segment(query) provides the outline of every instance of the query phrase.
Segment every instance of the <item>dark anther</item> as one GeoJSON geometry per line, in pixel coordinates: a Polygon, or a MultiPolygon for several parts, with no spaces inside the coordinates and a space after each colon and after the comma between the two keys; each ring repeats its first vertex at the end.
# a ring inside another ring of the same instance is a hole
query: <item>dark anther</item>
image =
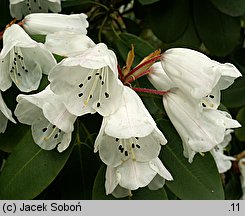
{"type": "Polygon", "coordinates": [[[39,9],[42,10],[42,8],[43,7],[39,6],[39,9]]]}
{"type": "Polygon", "coordinates": [[[132,148],[135,148],[135,144],[133,142],[132,144],[132,148]]]}
{"type": "Polygon", "coordinates": [[[135,137],[136,140],[140,139],[138,138],[140,137],[135,137]]]}
{"type": "Polygon", "coordinates": [[[119,138],[116,138],[115,141],[118,142],[119,140],[119,138]]]}
{"type": "Polygon", "coordinates": [[[118,149],[121,150],[122,149],[122,145],[119,145],[118,149]]]}
{"type": "Polygon", "coordinates": [[[26,68],[25,70],[26,74],[28,71],[26,68]]]}
{"type": "Polygon", "coordinates": [[[102,81],[101,84],[104,85],[104,81],[102,81]]]}
{"type": "Polygon", "coordinates": [[[140,145],[136,144],[136,147],[140,149],[140,145]]]}
{"type": "Polygon", "coordinates": [[[14,61],[17,61],[16,57],[15,59],[14,57],[14,61]]]}
{"type": "Polygon", "coordinates": [[[125,156],[128,156],[128,152],[126,150],[125,152],[125,156]]]}
{"type": "Polygon", "coordinates": [[[18,55],[18,58],[21,59],[21,57],[22,56],[18,55]]]}
{"type": "Polygon", "coordinates": [[[99,79],[102,80],[102,76],[100,74],[99,79]]]}
{"type": "Polygon", "coordinates": [[[100,107],[100,103],[98,101],[97,106],[98,107],[100,107]]]}
{"type": "Polygon", "coordinates": [[[92,95],[90,95],[89,97],[91,100],[92,96],[92,95]]]}
{"type": "Polygon", "coordinates": [[[18,55],[17,51],[16,53],[15,51],[15,55],[18,55]]]}
{"type": "Polygon", "coordinates": [[[23,65],[22,67],[23,71],[25,68],[23,65]]]}
{"type": "Polygon", "coordinates": [[[214,95],[209,95],[209,97],[213,99],[214,97],[214,95]]]}
{"type": "Polygon", "coordinates": [[[54,125],[52,126],[53,130],[56,126],[54,125]]]}
{"type": "Polygon", "coordinates": [[[105,93],[105,97],[108,98],[109,98],[109,95],[106,91],[105,93]]]}
{"type": "Polygon", "coordinates": [[[19,73],[16,74],[19,76],[21,76],[21,74],[19,73]]]}
{"type": "Polygon", "coordinates": [[[44,133],[47,129],[48,128],[43,128],[42,130],[44,133]]]}
{"type": "Polygon", "coordinates": [[[91,76],[88,76],[88,80],[92,79],[91,78],[91,76]]]}
{"type": "Polygon", "coordinates": [[[16,68],[12,67],[13,70],[16,68]]]}
{"type": "Polygon", "coordinates": [[[81,97],[83,96],[83,93],[79,93],[78,96],[81,97]]]}
{"type": "Polygon", "coordinates": [[[204,103],[201,104],[203,105],[201,106],[206,107],[206,104],[204,103]]]}
{"type": "Polygon", "coordinates": [[[54,139],[58,138],[58,134],[55,134],[54,138],[56,138],[54,139]]]}
{"type": "Polygon", "coordinates": [[[79,87],[82,88],[83,87],[83,83],[79,84],[79,87]]]}
{"type": "Polygon", "coordinates": [[[95,75],[98,75],[101,74],[97,72],[95,75]]]}

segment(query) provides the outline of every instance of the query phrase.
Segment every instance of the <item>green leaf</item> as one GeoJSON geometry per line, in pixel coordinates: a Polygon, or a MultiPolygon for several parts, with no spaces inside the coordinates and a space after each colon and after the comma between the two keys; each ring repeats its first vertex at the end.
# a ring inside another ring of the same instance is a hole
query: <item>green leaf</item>
{"type": "Polygon", "coordinates": [[[211,0],[211,1],[215,6],[218,9],[222,12],[228,15],[233,16],[240,16],[244,14],[245,12],[245,4],[244,0],[211,0]]]}
{"type": "Polygon", "coordinates": [[[6,131],[2,134],[0,134],[0,150],[4,151],[9,153],[13,151],[13,150],[23,137],[28,131],[29,130],[29,126],[25,125],[15,124],[11,122],[8,122],[8,125],[6,131]]]}
{"type": "Polygon", "coordinates": [[[221,100],[222,98],[222,103],[228,108],[233,108],[240,107],[244,105],[245,105],[245,96],[244,98],[245,92],[245,80],[244,76],[242,77],[241,77],[236,80],[235,81],[232,86],[229,87],[229,88],[222,91],[222,95],[221,100]]]}
{"type": "MultiPolygon", "coordinates": [[[[131,197],[125,197],[120,199],[126,200],[124,199],[139,200],[165,200],[167,199],[167,195],[165,190],[162,188],[158,190],[153,191],[149,189],[147,188],[149,187],[143,187],[145,188],[140,188],[134,191],[132,191],[133,196],[131,197]]],[[[106,195],[105,188],[105,182],[106,166],[103,164],[97,174],[94,185],[93,192],[93,199],[100,200],[111,200],[116,199],[113,195],[109,194],[110,195],[106,195]]]]}
{"type": "Polygon", "coordinates": [[[183,34],[182,36],[175,41],[171,43],[167,44],[166,44],[164,48],[167,49],[177,47],[185,47],[191,49],[196,49],[200,48],[201,44],[201,41],[198,35],[197,34],[194,24],[194,21],[191,17],[188,24],[188,25],[183,34]]]}
{"type": "Polygon", "coordinates": [[[40,147],[35,144],[32,138],[30,130],[23,138],[14,150],[7,160],[3,170],[0,176],[0,199],[32,199],[42,192],[55,178],[63,167],[67,160],[70,154],[73,147],[74,141],[72,141],[69,148],[64,152],[60,153],[55,149],[51,151],[42,150],[40,147]]]}
{"type": "Polygon", "coordinates": [[[4,27],[13,20],[13,19],[10,14],[9,7],[9,1],[7,0],[1,0],[0,3],[0,27],[4,27]]]}
{"type": "Polygon", "coordinates": [[[159,1],[161,0],[139,0],[139,1],[142,5],[146,5],[154,3],[159,1]]]}
{"type": "Polygon", "coordinates": [[[164,0],[166,1],[161,1],[149,6],[148,16],[146,16],[146,19],[149,23],[152,30],[157,37],[164,42],[168,42],[167,43],[175,41],[183,34],[188,25],[189,19],[189,0],[164,0]]]}
{"type": "Polygon", "coordinates": [[[230,174],[231,176],[226,175],[226,181],[228,181],[226,185],[225,186],[225,196],[226,200],[239,200],[241,197],[243,192],[242,192],[240,180],[240,176],[237,174],[233,172],[230,172],[230,174]],[[227,178],[228,176],[229,178],[228,180],[227,178]]]}
{"type": "Polygon", "coordinates": [[[150,44],[139,37],[129,33],[121,33],[117,39],[115,43],[116,46],[122,58],[126,61],[128,53],[131,49],[131,44],[135,45],[134,46],[135,56],[135,60],[134,65],[138,64],[142,59],[154,51],[154,46],[153,48],[150,44]]]}
{"type": "Polygon", "coordinates": [[[212,55],[225,56],[229,54],[235,47],[235,46],[239,44],[240,34],[240,20],[237,18],[231,17],[218,11],[209,1],[195,0],[193,2],[194,14],[194,18],[197,31],[206,48],[210,51],[212,55]]]}
{"type": "Polygon", "coordinates": [[[173,127],[169,121],[165,120],[159,120],[158,123],[160,129],[162,130],[168,141],[168,143],[163,147],[159,156],[163,163],[172,175],[174,179],[173,181],[166,181],[167,187],[177,196],[181,199],[188,200],[220,200],[224,199],[224,193],[220,177],[214,160],[210,153],[205,153],[205,156],[196,155],[192,163],[189,163],[183,154],[182,142],[178,134],[173,127]]]}
{"type": "Polygon", "coordinates": [[[242,126],[242,127],[235,129],[235,134],[237,138],[241,141],[245,141],[245,107],[241,108],[243,109],[240,109],[238,113],[236,118],[238,121],[242,126]]]}
{"type": "Polygon", "coordinates": [[[60,175],[60,180],[59,184],[61,189],[61,198],[66,200],[75,199],[84,199],[88,200],[92,198],[92,191],[95,177],[99,169],[101,164],[100,162],[94,153],[92,148],[84,143],[80,143],[82,144],[75,145],[72,152],[70,157],[60,175]]]}

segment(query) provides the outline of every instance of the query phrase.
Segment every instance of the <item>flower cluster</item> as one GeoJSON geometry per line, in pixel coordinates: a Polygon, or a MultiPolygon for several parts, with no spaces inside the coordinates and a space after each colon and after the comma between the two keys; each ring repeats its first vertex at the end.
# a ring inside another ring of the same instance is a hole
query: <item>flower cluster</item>
{"type": "MultiPolygon", "coordinates": [[[[60,0],[37,0],[21,1],[11,0],[10,5],[11,16],[20,19],[25,16],[20,25],[14,24],[7,27],[3,35],[3,48],[0,54],[0,90],[5,91],[11,87],[13,83],[20,91],[28,94],[19,94],[16,99],[18,103],[14,112],[19,122],[30,125],[34,142],[45,150],[51,150],[56,148],[60,152],[65,151],[70,144],[74,127],[74,123],[81,115],[99,113],[103,118],[101,127],[94,144],[94,152],[98,152],[101,159],[107,166],[105,180],[106,194],[111,194],[118,198],[131,195],[133,190],[147,186],[151,190],[156,190],[162,188],[166,180],[170,181],[174,179],[170,173],[159,158],[161,148],[167,141],[143,103],[136,91],[150,92],[163,95],[163,103],[167,114],[183,141],[184,156],[192,163],[195,153],[202,154],[209,151],[213,156],[220,173],[226,172],[231,166],[231,161],[236,159],[224,154],[225,147],[230,143],[232,128],[240,127],[239,123],[231,117],[229,113],[219,110],[221,90],[228,88],[240,74],[234,65],[227,63],[221,64],[194,50],[179,48],[170,49],[160,55],[160,50],[148,55],[138,66],[131,70],[134,55],[133,48],[129,54],[125,67],[121,70],[118,64],[116,54],[103,43],[96,43],[87,36],[87,29],[89,25],[85,14],[75,14],[69,15],[45,13],[49,11],[60,12],[60,0]],[[147,74],[150,81],[157,90],[150,91],[138,88],[131,88],[131,82],[147,74]],[[49,82],[45,89],[37,93],[31,92],[38,89],[43,74],[47,75],[49,82]],[[45,43],[38,43],[28,35],[45,35],[45,43]],[[63,60],[57,63],[54,54],[62,56],[63,60]]],[[[7,126],[8,119],[16,123],[10,110],[4,102],[0,91],[0,132],[4,132],[7,126]]]]}
{"type": "Polygon", "coordinates": [[[219,171],[223,172],[229,169],[231,165],[228,161],[233,159],[223,155],[223,149],[227,144],[227,137],[231,132],[230,128],[235,128],[240,127],[239,123],[231,118],[230,114],[224,111],[218,110],[220,103],[220,91],[230,86],[238,76],[242,76],[234,65],[228,63],[222,64],[212,60],[203,54],[196,51],[184,48],[171,48],[161,55],[161,62],[155,63],[152,67],[152,71],[148,77],[151,83],[158,89],[168,91],[163,97],[163,102],[165,110],[180,136],[183,142],[184,156],[188,158],[191,163],[196,152],[201,153],[211,151],[218,165],[219,171]]]}

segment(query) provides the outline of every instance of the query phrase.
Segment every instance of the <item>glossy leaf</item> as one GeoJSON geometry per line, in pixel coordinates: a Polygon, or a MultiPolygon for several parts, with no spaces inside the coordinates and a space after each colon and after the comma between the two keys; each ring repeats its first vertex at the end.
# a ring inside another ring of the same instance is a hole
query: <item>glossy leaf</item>
{"type": "Polygon", "coordinates": [[[182,36],[184,32],[188,25],[189,19],[189,0],[168,0],[164,1],[161,1],[149,6],[148,17],[147,15],[146,19],[149,23],[150,27],[158,38],[164,42],[168,42],[167,43],[175,41],[182,36]]]}
{"type": "Polygon", "coordinates": [[[124,60],[126,60],[128,53],[131,49],[131,44],[135,45],[134,46],[135,55],[135,59],[134,66],[139,63],[142,59],[151,53],[155,50],[150,44],[139,37],[129,33],[121,33],[115,44],[121,56],[124,60]]]}
{"type": "Polygon", "coordinates": [[[33,141],[32,136],[30,130],[20,141],[20,142],[14,150],[7,160],[3,170],[0,176],[0,199],[32,199],[42,192],[55,178],[63,167],[69,156],[73,147],[74,142],[73,140],[69,147],[64,153],[60,153],[55,149],[51,151],[47,151],[43,150],[36,145],[33,141]]]}
{"type": "Polygon", "coordinates": [[[157,123],[169,142],[163,147],[159,157],[163,162],[163,163],[172,175],[174,179],[173,181],[166,181],[167,187],[177,196],[181,199],[194,200],[220,200],[224,199],[224,193],[222,185],[220,176],[217,169],[215,162],[210,153],[206,153],[204,157],[197,155],[194,158],[193,162],[190,164],[187,160],[183,155],[182,141],[175,130],[170,122],[166,120],[161,120],[157,123]]]}
{"type": "Polygon", "coordinates": [[[0,27],[4,27],[13,20],[13,19],[10,14],[9,7],[9,1],[7,0],[1,0],[0,3],[0,27]]]}
{"type": "Polygon", "coordinates": [[[161,0],[139,0],[139,1],[142,5],[146,5],[154,3],[159,1],[161,0]]]}
{"type": "MultiPolygon", "coordinates": [[[[125,197],[120,199],[126,200],[130,199],[131,200],[163,200],[167,199],[167,195],[165,190],[164,189],[164,188],[154,191],[149,190],[148,187],[143,187],[145,188],[139,188],[138,190],[132,191],[133,196],[131,197],[125,197]]],[[[100,200],[114,200],[116,199],[112,194],[106,195],[105,190],[105,180],[106,166],[104,165],[103,164],[97,174],[94,185],[93,190],[93,199],[100,200]]]]}
{"type": "Polygon", "coordinates": [[[59,184],[61,188],[61,199],[85,199],[87,200],[92,198],[92,190],[94,182],[95,177],[100,167],[101,162],[98,159],[94,153],[92,148],[84,143],[80,143],[82,144],[75,145],[71,154],[60,176],[60,180],[59,184]]]}
{"type": "Polygon", "coordinates": [[[214,55],[221,56],[225,56],[228,54],[238,45],[240,37],[240,20],[237,18],[231,17],[218,11],[209,1],[196,0],[193,1],[194,15],[195,25],[199,36],[203,42],[206,48],[214,55]]]}
{"type": "Polygon", "coordinates": [[[238,113],[236,118],[242,126],[242,127],[236,129],[235,132],[236,137],[241,141],[245,141],[245,107],[243,107],[238,113]]]}
{"type": "Polygon", "coordinates": [[[222,12],[228,15],[233,16],[240,16],[244,14],[245,12],[245,4],[244,0],[211,0],[211,1],[215,6],[218,9],[222,12]]]}

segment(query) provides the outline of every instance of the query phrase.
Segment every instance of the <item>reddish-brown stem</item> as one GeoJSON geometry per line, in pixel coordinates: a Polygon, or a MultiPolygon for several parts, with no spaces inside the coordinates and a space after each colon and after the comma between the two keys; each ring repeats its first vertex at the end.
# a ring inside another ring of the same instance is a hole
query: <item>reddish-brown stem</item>
{"type": "Polygon", "coordinates": [[[161,55],[159,55],[146,61],[141,64],[138,65],[134,68],[126,75],[125,79],[130,76],[132,75],[138,70],[142,67],[148,64],[156,61],[160,59],[161,57],[161,55]]]}
{"type": "Polygon", "coordinates": [[[134,81],[139,78],[148,74],[153,70],[149,69],[145,71],[139,75],[137,76],[133,76],[132,74],[132,78],[128,79],[130,80],[125,81],[126,83],[130,83],[134,81]]]}
{"type": "Polygon", "coordinates": [[[124,80],[122,70],[119,64],[117,66],[119,77],[119,78],[123,83],[123,78],[124,80]]]}
{"type": "Polygon", "coordinates": [[[159,95],[164,95],[168,93],[168,91],[163,91],[151,89],[143,88],[132,88],[134,91],[139,92],[147,93],[159,95]]]}

